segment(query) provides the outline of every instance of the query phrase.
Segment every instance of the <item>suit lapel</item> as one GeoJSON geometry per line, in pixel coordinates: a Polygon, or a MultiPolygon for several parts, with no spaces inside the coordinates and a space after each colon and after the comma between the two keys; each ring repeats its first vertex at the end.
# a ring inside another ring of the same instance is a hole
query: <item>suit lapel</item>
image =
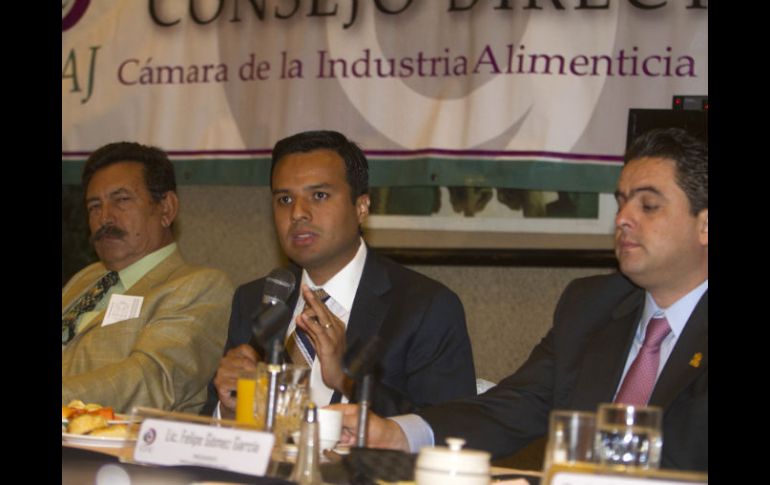
{"type": "MultiPolygon", "coordinates": [[[[371,337],[378,334],[389,308],[390,304],[381,297],[391,289],[391,284],[386,270],[377,255],[367,247],[367,254],[362,275],[357,288],[346,329],[346,343],[345,366],[349,364],[347,360],[358,353],[369,341],[371,337]]],[[[331,398],[331,404],[339,403],[342,397],[340,392],[335,390],[331,398]]]]}
{"type": "Polygon", "coordinates": [[[391,283],[386,270],[379,258],[371,249],[367,247],[368,251],[361,279],[358,286],[351,311],[346,333],[348,346],[355,343],[364,344],[373,336],[378,334],[391,304],[381,297],[391,289],[391,283]]]}
{"type": "Polygon", "coordinates": [[[707,371],[708,347],[708,292],[705,292],[696,306],[663,369],[650,398],[650,404],[661,406],[665,409],[673,400],[681,390],[685,388],[702,373],[707,371]]]}
{"type": "Polygon", "coordinates": [[[644,302],[644,292],[640,290],[634,292],[622,301],[611,314],[611,320],[595,333],[587,336],[585,356],[580,365],[580,374],[575,386],[571,404],[577,409],[595,409],[597,403],[612,402],[616,390],[622,375],[628,353],[633,341],[644,302]]]}

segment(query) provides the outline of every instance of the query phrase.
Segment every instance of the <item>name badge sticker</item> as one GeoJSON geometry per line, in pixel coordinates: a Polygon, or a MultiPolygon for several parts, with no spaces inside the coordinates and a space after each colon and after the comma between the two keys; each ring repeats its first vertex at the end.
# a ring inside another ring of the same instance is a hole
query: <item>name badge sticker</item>
{"type": "Polygon", "coordinates": [[[101,326],[105,326],[129,319],[139,317],[143,301],[143,297],[139,296],[134,296],[113,294],[110,298],[104,318],[101,326]]]}
{"type": "Polygon", "coordinates": [[[194,465],[220,469],[257,476],[264,476],[267,470],[275,438],[273,434],[259,431],[220,427],[179,421],[171,421],[156,419],[145,419],[140,428],[133,458],[138,462],[167,466],[176,465],[194,465]]]}

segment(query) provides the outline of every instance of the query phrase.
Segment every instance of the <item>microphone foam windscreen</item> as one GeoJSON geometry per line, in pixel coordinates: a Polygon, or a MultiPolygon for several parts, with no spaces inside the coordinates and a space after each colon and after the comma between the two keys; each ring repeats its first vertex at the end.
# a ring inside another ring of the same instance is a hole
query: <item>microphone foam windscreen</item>
{"type": "Polygon", "coordinates": [[[294,289],[296,283],[296,279],[293,273],[285,268],[281,267],[275,269],[267,276],[264,288],[262,301],[266,304],[273,304],[277,301],[286,302],[294,289]]]}

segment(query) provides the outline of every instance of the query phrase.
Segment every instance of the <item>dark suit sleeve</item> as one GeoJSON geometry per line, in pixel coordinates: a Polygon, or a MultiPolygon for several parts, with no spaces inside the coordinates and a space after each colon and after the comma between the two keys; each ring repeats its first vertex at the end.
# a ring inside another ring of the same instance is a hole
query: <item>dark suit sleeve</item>
{"type": "MultiPolygon", "coordinates": [[[[636,292],[635,288],[618,275],[583,278],[571,282],[561,296],[554,312],[553,325],[520,368],[489,391],[477,397],[430,408],[418,412],[429,424],[433,430],[436,444],[442,443],[446,437],[455,436],[466,439],[468,447],[490,451],[495,458],[512,454],[547,433],[549,413],[554,408],[587,410],[595,408],[599,401],[592,398],[578,404],[574,396],[579,393],[585,394],[589,389],[576,390],[576,383],[585,362],[587,345],[593,341],[597,330],[604,329],[613,321],[611,317],[620,302],[636,292]]],[[[593,395],[612,396],[616,381],[605,376],[598,382],[588,382],[597,391],[593,395]]],[[[618,346],[617,338],[607,345],[618,346]]],[[[604,374],[615,376],[614,368],[604,374]]]]}
{"type": "Polygon", "coordinates": [[[456,294],[444,287],[434,293],[419,311],[403,320],[413,319],[411,332],[402,332],[394,340],[400,342],[393,347],[401,347],[404,352],[394,352],[385,359],[386,370],[375,386],[373,409],[379,414],[387,416],[411,412],[426,406],[454,399],[475,395],[475,373],[471,345],[466,326],[463,306],[456,294]],[[403,361],[396,363],[397,358],[403,361]]]}
{"type": "Polygon", "coordinates": [[[434,432],[435,444],[442,444],[447,437],[463,437],[468,448],[488,450],[496,457],[508,455],[523,447],[546,432],[552,396],[553,354],[553,336],[550,332],[535,348],[526,362],[517,372],[501,381],[498,385],[476,398],[466,399],[428,408],[418,412],[429,424],[434,432]]]}
{"type": "MultiPolygon", "coordinates": [[[[249,318],[243,319],[243,309],[245,297],[243,293],[248,293],[243,285],[236,289],[232,300],[230,318],[228,329],[228,335],[224,350],[222,354],[223,356],[231,349],[249,341],[251,334],[251,326],[249,318]]],[[[207,399],[200,413],[202,415],[209,416],[213,415],[216,406],[218,402],[218,395],[212,378],[207,387],[207,399]]]]}
{"type": "Polygon", "coordinates": [[[554,314],[554,326],[534,349],[524,364],[514,373],[480,396],[427,408],[418,412],[429,424],[434,432],[435,444],[442,444],[447,437],[460,437],[466,439],[466,447],[490,451],[494,457],[506,456],[517,451],[547,432],[548,417],[559,390],[556,383],[558,379],[557,360],[557,348],[562,349],[556,342],[565,342],[560,321],[569,322],[570,318],[560,318],[565,312],[570,293],[569,286],[560,299],[554,314]]]}

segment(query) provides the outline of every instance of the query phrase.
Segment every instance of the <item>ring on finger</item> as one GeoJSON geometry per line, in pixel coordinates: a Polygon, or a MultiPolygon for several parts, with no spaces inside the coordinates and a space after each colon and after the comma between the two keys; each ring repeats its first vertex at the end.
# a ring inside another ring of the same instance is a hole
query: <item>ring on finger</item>
{"type": "Polygon", "coordinates": [[[324,328],[329,329],[332,325],[329,323],[325,324],[324,323],[324,328]]]}

